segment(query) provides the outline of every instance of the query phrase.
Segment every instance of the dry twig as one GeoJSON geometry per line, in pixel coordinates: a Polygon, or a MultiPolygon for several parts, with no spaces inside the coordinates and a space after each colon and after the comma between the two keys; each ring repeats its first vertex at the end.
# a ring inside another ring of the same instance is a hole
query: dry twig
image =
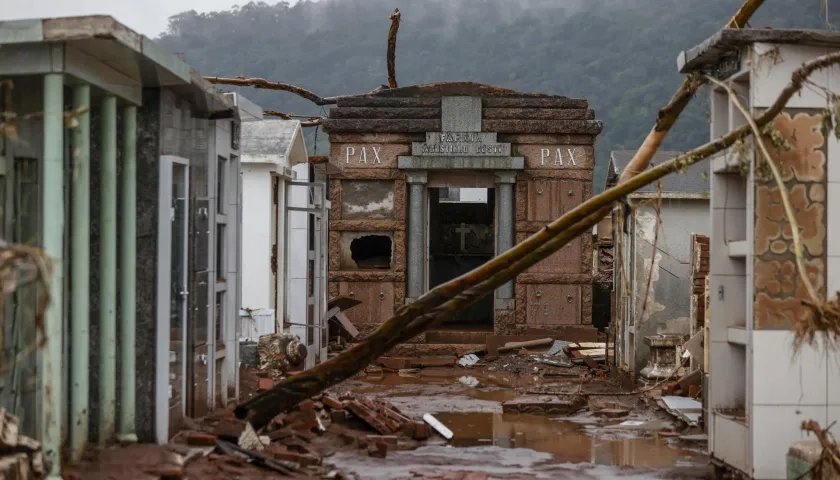
{"type": "MultiPolygon", "coordinates": [[[[36,289],[32,298],[38,299],[32,319],[38,333],[35,340],[22,347],[10,362],[3,358],[0,366],[0,374],[7,372],[23,358],[32,353],[35,349],[44,345],[47,339],[45,329],[44,316],[50,301],[50,291],[51,263],[42,249],[25,245],[10,244],[0,241],[0,320],[0,336],[5,329],[5,307],[8,296],[20,291],[21,287],[32,287],[36,289]]],[[[21,321],[28,321],[28,318],[22,318],[21,321]]]]}
{"type": "Polygon", "coordinates": [[[398,8],[388,17],[392,22],[389,31],[387,46],[387,64],[388,80],[390,88],[396,88],[398,87],[395,70],[396,44],[397,33],[401,22],[401,14],[398,8]]]}
{"type": "Polygon", "coordinates": [[[301,127],[308,127],[317,126],[322,124],[324,119],[323,117],[313,116],[308,116],[288,114],[283,113],[278,111],[270,110],[264,110],[263,113],[264,115],[275,116],[285,120],[291,120],[295,118],[302,118],[307,120],[300,122],[301,127]]]}
{"type": "Polygon", "coordinates": [[[813,433],[819,442],[823,449],[819,460],[812,468],[813,474],[813,478],[835,478],[840,477],[840,449],[836,440],[829,431],[832,425],[823,430],[815,420],[802,421],[802,430],[813,433]]]}
{"type": "Polygon", "coordinates": [[[640,325],[646,311],[652,285],[653,274],[656,263],[656,255],[658,251],[658,244],[661,221],[662,195],[662,185],[661,180],[657,180],[657,204],[655,208],[656,214],[654,229],[654,238],[653,242],[650,262],[650,266],[647,277],[646,288],[641,310],[637,321],[640,325]]]}

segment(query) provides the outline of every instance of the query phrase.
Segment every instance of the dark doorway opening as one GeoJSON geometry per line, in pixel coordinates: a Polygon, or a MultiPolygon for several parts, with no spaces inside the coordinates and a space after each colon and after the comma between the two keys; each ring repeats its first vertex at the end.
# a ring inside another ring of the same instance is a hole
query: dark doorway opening
{"type": "MultiPolygon", "coordinates": [[[[429,223],[429,287],[433,288],[470,271],[492,259],[495,254],[495,206],[494,189],[486,189],[486,195],[481,195],[480,189],[468,189],[472,196],[465,194],[469,191],[450,188],[430,188],[429,223]]],[[[493,331],[494,323],[494,304],[493,295],[489,295],[458,314],[438,328],[444,330],[475,331],[493,331]]]]}
{"type": "Polygon", "coordinates": [[[352,240],[350,246],[352,260],[356,263],[359,269],[391,269],[392,247],[392,241],[388,236],[382,235],[366,235],[352,240]]]}

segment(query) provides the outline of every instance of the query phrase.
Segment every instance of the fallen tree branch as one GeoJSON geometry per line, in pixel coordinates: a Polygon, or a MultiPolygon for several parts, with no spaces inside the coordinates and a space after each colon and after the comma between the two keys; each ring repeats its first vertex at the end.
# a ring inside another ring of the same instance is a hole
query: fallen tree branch
{"type": "Polygon", "coordinates": [[[297,118],[303,118],[307,120],[300,122],[301,127],[308,127],[317,126],[322,124],[324,119],[323,117],[313,116],[306,116],[298,115],[286,114],[282,112],[271,110],[264,110],[263,113],[264,115],[275,116],[285,120],[291,120],[297,118]]]}
{"type": "MultiPolygon", "coordinates": [[[[684,109],[700,87],[706,82],[705,78],[695,75],[689,75],[683,82],[668,104],[659,111],[654,126],[622,173],[619,181],[623,181],[645,170],[650,164],[654,155],[659,149],[664,140],[684,109]]],[[[746,0],[724,28],[742,28],[762,4],[765,0],[746,0]]]]}
{"type": "MultiPolygon", "coordinates": [[[[441,285],[423,295],[410,305],[402,307],[372,334],[336,357],[284,380],[270,389],[255,396],[238,406],[235,413],[240,418],[248,417],[255,428],[261,428],[275,416],[300,402],[357,373],[391,348],[438,324],[447,318],[485,296],[559,249],[571,240],[588,231],[609,212],[612,203],[632,192],[669,174],[681,170],[727,148],[750,134],[750,125],[743,125],[721,137],[694,149],[669,161],[648,169],[634,177],[582,203],[516,246],[468,273],[441,285]]],[[[817,70],[840,62],[840,53],[832,53],[805,63],[792,74],[791,82],[784,88],[772,106],[756,119],[756,125],[765,126],[779,114],[793,95],[800,90],[808,76],[817,70]]]]}
{"type": "Polygon", "coordinates": [[[388,17],[392,22],[389,31],[387,46],[387,64],[388,80],[390,88],[396,88],[398,87],[395,70],[396,44],[397,33],[401,22],[401,14],[398,8],[388,17]]]}

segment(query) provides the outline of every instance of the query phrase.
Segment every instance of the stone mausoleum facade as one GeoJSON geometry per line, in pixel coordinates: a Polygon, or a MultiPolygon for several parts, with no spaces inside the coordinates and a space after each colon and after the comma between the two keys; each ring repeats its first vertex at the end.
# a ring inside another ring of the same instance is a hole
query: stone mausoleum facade
{"type": "MultiPolygon", "coordinates": [[[[602,127],[585,100],[520,92],[475,83],[442,83],[381,90],[368,96],[341,98],[323,125],[330,138],[330,215],[329,296],[348,296],[364,302],[346,313],[364,336],[390,317],[396,309],[442,283],[467,272],[513,246],[592,195],[594,142],[602,127]],[[448,202],[448,188],[486,188],[486,202],[448,202]]],[[[472,344],[484,343],[487,334],[516,335],[535,331],[592,328],[593,247],[590,234],[577,239],[441,327],[418,337],[415,344],[402,346],[403,351],[425,344],[424,353],[457,353],[472,344]]]]}

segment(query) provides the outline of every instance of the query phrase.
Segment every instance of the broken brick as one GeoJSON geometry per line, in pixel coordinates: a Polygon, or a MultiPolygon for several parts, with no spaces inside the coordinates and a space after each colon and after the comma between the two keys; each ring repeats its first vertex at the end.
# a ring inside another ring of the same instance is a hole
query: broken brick
{"type": "Polygon", "coordinates": [[[667,431],[659,431],[657,436],[664,438],[670,438],[679,437],[681,434],[679,432],[667,431]]]}
{"type": "Polygon", "coordinates": [[[316,410],[315,409],[314,402],[310,399],[309,399],[301,401],[297,406],[297,409],[302,412],[307,412],[316,410]]]}
{"type": "Polygon", "coordinates": [[[315,438],[315,434],[310,431],[304,430],[295,430],[294,435],[301,439],[305,441],[310,442],[315,438]]]}
{"type": "Polygon", "coordinates": [[[688,391],[688,396],[691,398],[695,398],[699,397],[702,392],[702,386],[700,385],[690,385],[688,391]]]}
{"type": "Polygon", "coordinates": [[[365,422],[380,433],[386,435],[393,433],[393,431],[377,416],[375,412],[371,410],[357,400],[348,402],[347,407],[353,414],[365,422]]]}
{"type": "Polygon", "coordinates": [[[304,467],[309,466],[315,466],[321,464],[321,459],[311,454],[305,453],[300,453],[288,451],[286,448],[281,445],[269,447],[268,451],[273,457],[279,460],[296,463],[304,467]]]}
{"type": "Polygon", "coordinates": [[[388,445],[397,445],[398,441],[399,441],[399,437],[395,435],[368,435],[367,438],[369,441],[376,442],[381,441],[388,445]]]}
{"type": "Polygon", "coordinates": [[[358,434],[352,431],[345,428],[342,428],[338,433],[340,439],[347,445],[352,444],[356,442],[358,438],[358,434]]]}
{"type": "Polygon", "coordinates": [[[368,446],[368,452],[369,456],[376,458],[386,458],[388,448],[386,443],[380,440],[373,443],[368,446]]]}
{"type": "Polygon", "coordinates": [[[216,435],[200,433],[192,433],[186,436],[186,440],[187,444],[191,446],[214,446],[218,438],[216,435]]]}
{"type": "Polygon", "coordinates": [[[337,424],[341,424],[346,423],[347,417],[346,411],[342,409],[338,409],[330,411],[330,418],[331,422],[337,424]]]}
{"type": "Polygon", "coordinates": [[[665,385],[662,389],[661,396],[667,396],[678,395],[680,387],[678,382],[672,382],[665,385]]]}
{"type": "Polygon", "coordinates": [[[429,426],[425,422],[419,421],[413,421],[413,434],[410,436],[415,440],[425,440],[429,438],[429,426]]]}
{"type": "Polygon", "coordinates": [[[215,426],[212,433],[219,438],[237,440],[245,429],[245,422],[240,420],[224,419],[215,426]]]}
{"type": "Polygon", "coordinates": [[[258,389],[262,391],[271,389],[274,385],[274,381],[270,378],[260,378],[258,384],[258,389]]]}
{"type": "Polygon", "coordinates": [[[399,370],[403,369],[410,368],[410,363],[409,359],[404,358],[400,357],[387,357],[379,359],[379,363],[384,367],[393,370],[399,370]]]}
{"type": "Polygon", "coordinates": [[[286,438],[294,436],[294,431],[289,428],[285,428],[277,430],[271,432],[267,435],[271,441],[277,441],[286,438]]]}
{"type": "Polygon", "coordinates": [[[337,410],[343,409],[344,407],[343,403],[336,399],[332,397],[328,396],[324,396],[322,400],[324,405],[332,409],[337,410]]]}

